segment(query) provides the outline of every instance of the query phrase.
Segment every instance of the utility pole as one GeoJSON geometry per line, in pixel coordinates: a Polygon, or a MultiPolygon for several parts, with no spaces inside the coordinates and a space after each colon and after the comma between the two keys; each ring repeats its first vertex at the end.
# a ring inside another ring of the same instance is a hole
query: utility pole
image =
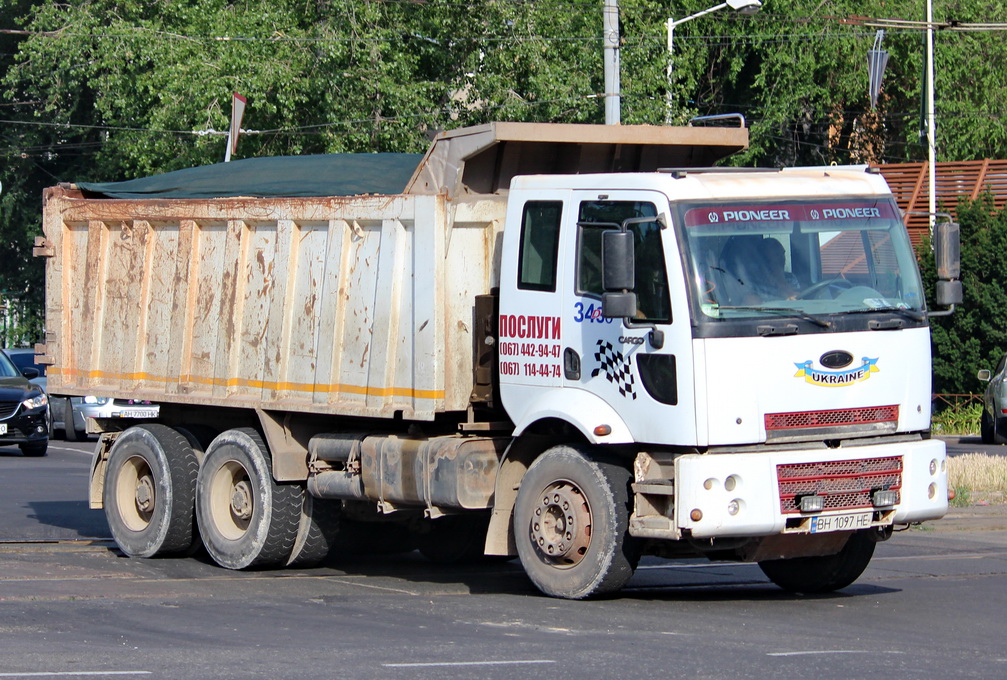
{"type": "Polygon", "coordinates": [[[605,96],[605,124],[610,125],[618,125],[621,121],[620,64],[619,44],[620,40],[619,27],[619,11],[618,0],[604,0],[604,68],[605,96]]]}
{"type": "Polygon", "coordinates": [[[927,93],[926,113],[927,117],[927,137],[929,172],[928,192],[929,196],[929,226],[932,233],[936,217],[936,160],[935,137],[935,94],[934,71],[934,33],[932,0],[927,0],[927,47],[926,51],[927,93]]]}

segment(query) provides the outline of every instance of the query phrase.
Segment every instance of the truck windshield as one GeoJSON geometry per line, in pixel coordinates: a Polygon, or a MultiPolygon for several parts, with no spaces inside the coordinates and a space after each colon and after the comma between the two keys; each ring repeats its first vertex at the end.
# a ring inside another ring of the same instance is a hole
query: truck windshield
{"type": "Polygon", "coordinates": [[[689,253],[691,290],[704,319],[720,319],[775,315],[793,310],[795,314],[817,316],[841,313],[865,313],[875,311],[901,311],[918,318],[925,305],[913,251],[896,206],[891,200],[874,197],[858,199],[716,203],[689,203],[679,206],[679,219],[689,253]]]}

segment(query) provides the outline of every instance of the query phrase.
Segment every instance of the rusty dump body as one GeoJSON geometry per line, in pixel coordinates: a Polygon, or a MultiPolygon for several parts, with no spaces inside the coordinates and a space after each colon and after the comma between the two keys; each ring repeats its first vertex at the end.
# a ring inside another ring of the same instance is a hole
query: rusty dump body
{"type": "Polygon", "coordinates": [[[498,237],[504,222],[507,187],[513,175],[655,170],[666,166],[705,166],[747,145],[746,129],[676,128],[497,123],[439,134],[402,194],[301,198],[137,199],[88,198],[73,185],[49,188],[44,194],[44,233],[35,252],[46,259],[46,338],[36,349],[49,365],[49,390],[58,395],[97,395],[146,399],[165,405],[218,406],[276,414],[316,414],[430,421],[443,412],[465,412],[473,389],[474,299],[498,285],[498,237]]]}

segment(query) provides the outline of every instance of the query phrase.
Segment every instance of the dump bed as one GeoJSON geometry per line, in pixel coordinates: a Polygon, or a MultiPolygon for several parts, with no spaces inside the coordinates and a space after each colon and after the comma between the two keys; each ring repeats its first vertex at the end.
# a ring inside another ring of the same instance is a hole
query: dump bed
{"type": "Polygon", "coordinates": [[[46,339],[37,349],[49,365],[49,391],[66,395],[98,394],[171,402],[302,412],[430,420],[439,412],[465,410],[472,390],[474,296],[490,292],[498,282],[497,235],[503,227],[507,185],[514,174],[653,169],[667,165],[706,165],[746,145],[748,131],[597,126],[495,124],[441,135],[419,165],[403,194],[381,195],[247,198],[93,198],[74,185],[49,188],[44,195],[44,234],[35,253],[46,258],[46,339]]]}

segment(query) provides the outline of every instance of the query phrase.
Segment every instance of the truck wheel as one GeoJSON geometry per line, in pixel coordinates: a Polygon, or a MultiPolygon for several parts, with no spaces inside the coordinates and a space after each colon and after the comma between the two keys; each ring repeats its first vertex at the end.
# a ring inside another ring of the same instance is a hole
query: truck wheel
{"type": "Polygon", "coordinates": [[[206,450],[197,480],[196,510],[200,535],[209,554],[218,565],[230,569],[279,566],[285,564],[289,558],[297,536],[304,491],[299,485],[275,483],[271,473],[271,460],[266,446],[255,430],[243,428],[226,431],[217,437],[206,450]]]}
{"type": "Polygon", "coordinates": [[[620,465],[603,459],[593,458],[578,448],[563,445],[551,448],[534,461],[522,480],[516,497],[514,529],[518,555],[528,576],[543,593],[557,597],[576,599],[616,592],[631,578],[639,558],[638,542],[628,535],[630,472],[620,465]]]}
{"type": "Polygon", "coordinates": [[[287,566],[296,567],[311,567],[321,563],[328,555],[334,545],[340,529],[342,506],[341,501],[319,499],[305,493],[300,518],[297,535],[287,566]]]}
{"type": "Polygon", "coordinates": [[[833,555],[764,561],[758,563],[767,578],[786,591],[808,594],[833,592],[849,586],[865,571],[874,553],[876,542],[866,530],[852,534],[841,551],[833,555]]]}
{"type": "Polygon", "coordinates": [[[112,535],[123,552],[132,557],[152,557],[159,554],[185,551],[191,546],[193,539],[193,507],[198,464],[195,455],[183,437],[169,427],[159,424],[144,424],[129,428],[116,439],[108,458],[103,494],[105,513],[112,535]]]}
{"type": "Polygon", "coordinates": [[[78,430],[75,425],[73,409],[71,400],[68,396],[65,401],[64,412],[64,428],[65,440],[73,442],[81,441],[87,437],[86,430],[78,430]]]}
{"type": "Polygon", "coordinates": [[[477,515],[451,515],[430,521],[427,530],[417,535],[418,548],[421,554],[432,562],[442,564],[452,564],[477,561],[485,557],[484,549],[489,523],[489,516],[485,514],[477,515]]]}

